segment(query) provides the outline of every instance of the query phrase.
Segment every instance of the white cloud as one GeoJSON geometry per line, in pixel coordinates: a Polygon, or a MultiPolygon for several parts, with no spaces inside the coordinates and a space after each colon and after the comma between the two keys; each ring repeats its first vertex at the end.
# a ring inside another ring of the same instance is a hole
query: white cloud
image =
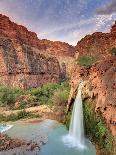
{"type": "MultiPolygon", "coordinates": [[[[74,45],[75,44],[83,37],[88,34],[90,34],[96,31],[104,31],[102,32],[108,31],[113,22],[116,18],[116,14],[114,13],[113,13],[109,15],[105,14],[106,15],[94,15],[96,14],[90,15],[90,17],[89,18],[85,17],[85,13],[82,11],[86,9],[88,4],[87,0],[76,0],[72,1],[70,4],[71,0],[65,0],[66,4],[62,5],[62,1],[60,0],[51,0],[49,1],[55,2],[47,8],[42,13],[42,17],[38,15],[40,17],[36,20],[33,20],[33,14],[33,12],[31,17],[29,18],[24,18],[23,14],[25,14],[25,10],[23,7],[22,3],[20,2],[24,0],[19,0],[21,1],[16,0],[13,4],[13,0],[0,0],[0,13],[6,14],[6,15],[11,17],[12,20],[27,27],[29,30],[34,31],[38,34],[39,38],[45,38],[53,40],[58,40],[67,42],[74,45]],[[18,9],[14,6],[17,4],[14,4],[16,1],[20,4],[21,3],[21,7],[19,4],[18,7],[22,8],[18,9]],[[59,5],[59,7],[56,14],[54,14],[57,5],[59,5]],[[72,3],[75,1],[77,3],[72,3]],[[60,8],[63,7],[62,9],[60,8]]],[[[39,4],[37,9],[39,9],[40,6],[41,8],[41,4],[47,0],[38,0],[39,4]]],[[[37,13],[35,12],[34,12],[35,15],[37,13]]],[[[28,16],[28,11],[27,14],[28,16]]]]}

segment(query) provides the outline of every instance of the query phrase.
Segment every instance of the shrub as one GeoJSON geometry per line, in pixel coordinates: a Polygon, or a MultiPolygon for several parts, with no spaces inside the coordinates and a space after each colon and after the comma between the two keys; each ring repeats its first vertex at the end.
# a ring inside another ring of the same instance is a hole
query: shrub
{"type": "Polygon", "coordinates": [[[61,105],[65,106],[68,100],[69,92],[69,91],[65,89],[64,90],[60,90],[59,88],[59,90],[55,92],[51,99],[49,101],[50,105],[57,106],[63,106],[61,105]]]}
{"type": "Polygon", "coordinates": [[[28,95],[22,95],[18,97],[16,101],[15,106],[14,108],[17,109],[21,109],[28,108],[35,105],[36,97],[30,94],[26,94],[28,95]]]}
{"type": "Polygon", "coordinates": [[[0,122],[14,121],[16,121],[20,119],[32,118],[36,118],[41,116],[39,114],[31,113],[32,112],[27,112],[24,110],[21,111],[16,114],[11,114],[7,116],[2,114],[0,114],[0,122]]]}
{"type": "Polygon", "coordinates": [[[69,129],[71,119],[72,111],[72,110],[69,112],[68,112],[65,118],[65,122],[64,122],[67,128],[69,129]]]}
{"type": "Polygon", "coordinates": [[[116,47],[115,47],[113,48],[112,48],[110,52],[111,52],[111,54],[116,56],[116,47]]]}
{"type": "Polygon", "coordinates": [[[96,59],[94,57],[90,56],[81,56],[80,58],[79,56],[78,62],[80,66],[87,67],[88,68],[92,66],[92,63],[93,65],[96,61],[96,59]]]}
{"type": "Polygon", "coordinates": [[[20,93],[21,95],[23,91],[19,89],[16,88],[14,89],[9,88],[4,86],[0,86],[0,105],[3,106],[10,106],[10,107],[14,106],[15,101],[16,103],[16,99],[19,95],[20,97],[20,93]]]}
{"type": "Polygon", "coordinates": [[[7,106],[13,109],[23,109],[32,106],[40,105],[45,104],[49,104],[49,102],[48,102],[52,97],[54,94],[54,92],[56,92],[58,93],[54,95],[57,96],[57,100],[58,99],[58,95],[60,99],[60,95],[62,100],[63,100],[63,96],[65,101],[65,97],[66,93],[69,93],[66,91],[69,91],[69,86],[68,81],[64,81],[63,83],[59,84],[57,84],[49,83],[40,87],[36,88],[32,88],[28,90],[24,91],[19,89],[13,88],[13,89],[1,86],[0,89],[0,106],[7,106]],[[61,94],[57,92],[58,90],[63,92],[63,94],[61,94]]]}
{"type": "Polygon", "coordinates": [[[47,84],[37,88],[33,88],[27,91],[27,93],[31,93],[29,94],[36,96],[36,101],[40,103],[41,104],[46,104],[49,99],[53,94],[55,90],[59,88],[59,84],[53,84],[49,83],[47,84]]]}
{"type": "MultiPolygon", "coordinates": [[[[40,87],[36,88],[33,88],[27,91],[27,93],[31,93],[30,94],[35,96],[36,98],[36,103],[37,101],[40,105],[42,104],[46,104],[51,103],[47,101],[53,100],[52,99],[52,95],[53,97],[55,92],[56,93],[58,91],[62,91],[62,93],[64,88],[66,91],[66,88],[68,92],[69,90],[69,88],[68,81],[66,81],[60,84],[55,84],[49,83],[40,87]]],[[[60,95],[62,94],[59,94],[62,98],[63,100],[63,96],[60,95]]],[[[54,95],[56,96],[56,94],[54,95]]],[[[57,95],[58,97],[58,93],[57,95]]]]}
{"type": "Polygon", "coordinates": [[[103,150],[104,148],[107,152],[111,153],[113,145],[113,141],[112,137],[109,132],[103,119],[100,113],[101,112],[95,113],[95,112],[94,108],[91,102],[89,101],[85,101],[83,106],[84,112],[84,122],[85,130],[86,134],[97,142],[98,142],[98,143],[103,150]]]}

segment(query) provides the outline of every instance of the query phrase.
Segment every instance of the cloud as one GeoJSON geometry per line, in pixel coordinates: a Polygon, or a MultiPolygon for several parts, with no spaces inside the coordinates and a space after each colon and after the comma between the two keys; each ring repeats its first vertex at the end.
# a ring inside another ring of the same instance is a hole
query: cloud
{"type": "Polygon", "coordinates": [[[41,33],[40,32],[40,36],[48,35],[49,34],[58,32],[66,30],[64,31],[66,31],[70,30],[74,28],[79,28],[83,26],[83,25],[87,25],[92,23],[91,17],[90,19],[82,19],[77,22],[74,22],[70,24],[64,25],[65,24],[58,26],[57,26],[53,28],[52,27],[49,31],[45,31],[41,33]]]}
{"type": "MultiPolygon", "coordinates": [[[[101,0],[94,1],[90,0],[38,0],[0,0],[0,13],[4,14],[10,17],[12,21],[17,22],[15,23],[21,24],[27,27],[28,29],[37,33],[39,38],[43,39],[56,40],[67,42],[70,44],[76,45],[77,41],[78,41],[86,35],[94,32],[97,31],[107,32],[108,29],[109,31],[112,24],[112,23],[116,18],[116,13],[115,15],[111,14],[101,14],[99,13],[95,14],[96,6],[101,6],[99,5],[104,4],[109,0],[103,0],[101,4],[101,0]]],[[[101,8],[96,9],[98,12],[104,8],[109,7],[107,6],[112,6],[111,3],[108,4],[101,8]]],[[[116,0],[112,0],[113,5],[114,7],[114,3],[116,0]]]]}
{"type": "Polygon", "coordinates": [[[111,0],[113,1],[107,4],[102,7],[96,9],[96,13],[102,15],[106,15],[116,13],[116,0],[111,0]]]}

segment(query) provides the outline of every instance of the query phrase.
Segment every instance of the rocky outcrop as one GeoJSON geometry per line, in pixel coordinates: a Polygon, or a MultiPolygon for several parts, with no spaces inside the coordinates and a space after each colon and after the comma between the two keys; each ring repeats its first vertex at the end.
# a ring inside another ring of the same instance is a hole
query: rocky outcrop
{"type": "Polygon", "coordinates": [[[0,14],[0,69],[0,84],[17,87],[28,88],[32,87],[36,87],[42,84],[50,82],[59,82],[65,78],[68,66],[67,64],[70,64],[74,58],[75,51],[74,47],[71,46],[65,43],[59,42],[54,42],[46,40],[42,40],[38,39],[36,33],[28,31],[24,26],[19,25],[15,24],[17,23],[11,22],[9,18],[5,16],[0,14]]]}
{"type": "Polygon", "coordinates": [[[20,147],[23,145],[26,145],[26,142],[22,140],[16,139],[12,139],[6,135],[4,135],[0,133],[0,152],[3,151],[15,148],[20,147]]]}
{"type": "Polygon", "coordinates": [[[98,59],[103,59],[108,55],[109,55],[110,52],[112,48],[116,47],[116,23],[112,28],[110,33],[108,33],[96,32],[91,35],[88,35],[86,36],[77,43],[76,47],[76,51],[79,52],[79,55],[88,55],[93,56],[98,59]]]}
{"type": "MultiPolygon", "coordinates": [[[[85,82],[85,83],[82,93],[83,100],[87,100],[87,99],[92,101],[91,104],[95,107],[95,111],[96,115],[100,113],[102,116],[102,117],[106,124],[107,129],[108,129],[113,137],[113,144],[112,155],[114,155],[116,150],[115,151],[116,139],[116,57],[108,57],[107,59],[103,60],[102,60],[97,64],[94,65],[89,69],[84,68],[77,65],[72,69],[72,73],[71,82],[70,81],[71,88],[69,100],[68,109],[70,109],[71,105],[72,104],[73,104],[77,90],[80,80],[86,81],[85,82]]],[[[99,153],[102,155],[102,152],[99,153]]]]}
{"type": "Polygon", "coordinates": [[[63,56],[74,57],[75,53],[75,51],[74,47],[66,43],[58,41],[51,41],[44,39],[42,40],[38,39],[37,34],[33,32],[26,30],[28,29],[21,25],[19,25],[17,24],[11,21],[10,21],[9,17],[5,16],[0,14],[0,35],[1,35],[10,39],[13,39],[18,41],[22,46],[22,44],[29,45],[32,47],[36,47],[38,50],[42,50],[39,52],[41,52],[45,54],[50,54],[57,57],[63,56]]]}
{"type": "Polygon", "coordinates": [[[71,105],[72,102],[73,104],[74,96],[75,94],[80,80],[84,80],[86,84],[83,90],[83,97],[86,98],[90,98],[94,101],[95,107],[95,112],[100,111],[105,121],[113,136],[116,137],[116,57],[115,55],[111,55],[110,50],[115,47],[116,47],[116,35],[114,25],[111,31],[113,33],[95,33],[91,35],[89,35],[84,38],[78,43],[77,44],[76,48],[79,53],[79,57],[89,55],[89,56],[93,56],[97,58],[97,62],[90,67],[88,68],[80,66],[76,64],[72,67],[71,78],[71,83],[70,81],[71,88],[68,107],[69,109],[71,105]]]}
{"type": "Polygon", "coordinates": [[[112,33],[116,33],[116,20],[115,23],[112,27],[111,31],[112,33]]]}
{"type": "Polygon", "coordinates": [[[42,54],[38,53],[30,46],[23,44],[22,46],[21,44],[7,38],[0,37],[0,68],[1,66],[0,73],[0,82],[1,84],[10,86],[19,87],[25,88],[36,87],[42,84],[50,82],[59,82],[60,80],[61,73],[60,72],[60,66],[58,60],[54,57],[46,56],[42,54]]]}

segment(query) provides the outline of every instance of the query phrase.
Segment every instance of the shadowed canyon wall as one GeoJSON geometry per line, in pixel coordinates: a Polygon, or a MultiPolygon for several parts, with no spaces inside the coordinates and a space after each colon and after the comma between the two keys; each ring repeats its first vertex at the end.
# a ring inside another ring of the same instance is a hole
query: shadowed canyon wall
{"type": "Polygon", "coordinates": [[[0,15],[0,82],[1,84],[5,84],[9,86],[14,86],[21,87],[25,88],[36,87],[42,84],[50,82],[59,82],[66,78],[66,72],[68,72],[68,65],[74,58],[75,51],[74,47],[62,42],[54,42],[47,40],[42,40],[38,39],[36,33],[28,31],[24,26],[18,25],[12,22],[11,22],[9,18],[3,15],[0,15]]]}

